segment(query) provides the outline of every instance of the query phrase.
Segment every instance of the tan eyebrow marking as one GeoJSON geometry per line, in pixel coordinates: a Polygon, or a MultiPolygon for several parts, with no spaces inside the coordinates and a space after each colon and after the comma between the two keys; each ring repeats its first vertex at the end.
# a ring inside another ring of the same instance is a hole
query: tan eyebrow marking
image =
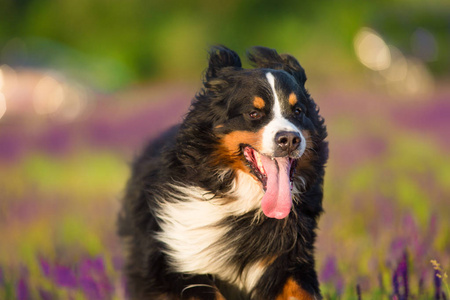
{"type": "Polygon", "coordinates": [[[298,101],[298,100],[295,94],[293,93],[292,92],[289,96],[289,101],[290,105],[294,106],[298,101]]]}
{"type": "Polygon", "coordinates": [[[265,106],[265,101],[260,97],[256,96],[254,99],[253,104],[255,108],[259,109],[263,109],[265,106]]]}

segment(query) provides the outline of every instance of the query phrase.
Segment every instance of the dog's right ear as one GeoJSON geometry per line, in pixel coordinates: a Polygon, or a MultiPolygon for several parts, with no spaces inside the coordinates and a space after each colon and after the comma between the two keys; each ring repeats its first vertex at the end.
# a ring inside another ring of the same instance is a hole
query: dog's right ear
{"type": "Polygon", "coordinates": [[[232,67],[241,68],[242,66],[241,61],[237,53],[233,51],[222,45],[217,45],[219,46],[214,46],[210,48],[209,55],[209,65],[205,75],[206,82],[207,80],[217,77],[218,73],[222,68],[227,67],[232,67]]]}

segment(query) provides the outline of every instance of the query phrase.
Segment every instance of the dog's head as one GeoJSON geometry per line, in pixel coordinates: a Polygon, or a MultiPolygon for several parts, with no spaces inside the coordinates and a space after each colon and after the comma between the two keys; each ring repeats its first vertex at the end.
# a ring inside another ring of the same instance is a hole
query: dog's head
{"type": "Polygon", "coordinates": [[[248,57],[255,69],[243,69],[239,56],[230,49],[221,46],[212,48],[210,54],[209,65],[205,75],[204,86],[192,108],[208,112],[208,118],[204,120],[218,141],[214,147],[213,156],[217,167],[233,170],[240,170],[249,174],[258,182],[265,193],[261,203],[262,210],[267,217],[282,219],[289,214],[292,204],[292,189],[294,184],[307,184],[308,178],[312,177],[319,160],[318,148],[326,136],[326,130],[315,104],[304,87],[306,76],[304,70],[295,58],[286,54],[278,54],[275,50],[262,47],[254,47],[248,53],[248,57]]]}

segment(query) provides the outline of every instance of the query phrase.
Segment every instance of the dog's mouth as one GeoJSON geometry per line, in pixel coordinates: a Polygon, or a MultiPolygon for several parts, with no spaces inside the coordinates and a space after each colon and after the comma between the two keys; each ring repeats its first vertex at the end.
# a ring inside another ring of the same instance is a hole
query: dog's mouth
{"type": "Polygon", "coordinates": [[[243,146],[243,152],[244,156],[253,175],[261,182],[263,190],[265,191],[261,204],[262,209],[265,215],[272,218],[282,219],[289,215],[292,205],[292,196],[293,180],[298,159],[287,156],[283,157],[271,157],[260,153],[250,146],[243,146]]]}

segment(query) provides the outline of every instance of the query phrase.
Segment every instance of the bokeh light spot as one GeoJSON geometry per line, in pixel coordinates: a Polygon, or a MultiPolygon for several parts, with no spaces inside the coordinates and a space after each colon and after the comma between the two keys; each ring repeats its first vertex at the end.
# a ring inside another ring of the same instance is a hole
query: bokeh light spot
{"type": "Polygon", "coordinates": [[[389,67],[385,70],[381,70],[380,73],[384,76],[386,80],[391,81],[399,81],[404,80],[407,75],[408,70],[408,66],[407,61],[402,53],[395,47],[389,45],[389,49],[391,56],[391,63],[389,67]]]}
{"type": "Polygon", "coordinates": [[[51,115],[56,119],[63,122],[69,122],[74,120],[80,116],[85,110],[87,106],[87,97],[86,93],[82,87],[65,84],[64,87],[64,100],[58,108],[55,114],[51,115]]]}
{"type": "Polygon", "coordinates": [[[361,63],[366,66],[366,67],[377,71],[386,69],[390,66],[391,62],[391,55],[388,46],[379,34],[373,30],[369,28],[362,28],[357,34],[354,39],[354,46],[356,54],[361,63]]]}
{"type": "Polygon", "coordinates": [[[4,84],[4,77],[2,69],[0,67],[0,90],[1,90],[4,84]]]}
{"type": "Polygon", "coordinates": [[[6,111],[6,100],[4,95],[0,91],[0,119],[5,115],[6,111]]]}
{"type": "Polygon", "coordinates": [[[44,76],[38,83],[35,88],[34,93],[34,98],[33,100],[34,108],[37,114],[49,114],[54,112],[60,107],[64,100],[64,90],[62,85],[58,81],[53,78],[49,76],[44,76]]]}
{"type": "Polygon", "coordinates": [[[427,97],[432,93],[434,80],[426,67],[421,61],[415,60],[408,60],[408,70],[409,70],[405,79],[405,92],[410,95],[418,97],[427,97]]]}

